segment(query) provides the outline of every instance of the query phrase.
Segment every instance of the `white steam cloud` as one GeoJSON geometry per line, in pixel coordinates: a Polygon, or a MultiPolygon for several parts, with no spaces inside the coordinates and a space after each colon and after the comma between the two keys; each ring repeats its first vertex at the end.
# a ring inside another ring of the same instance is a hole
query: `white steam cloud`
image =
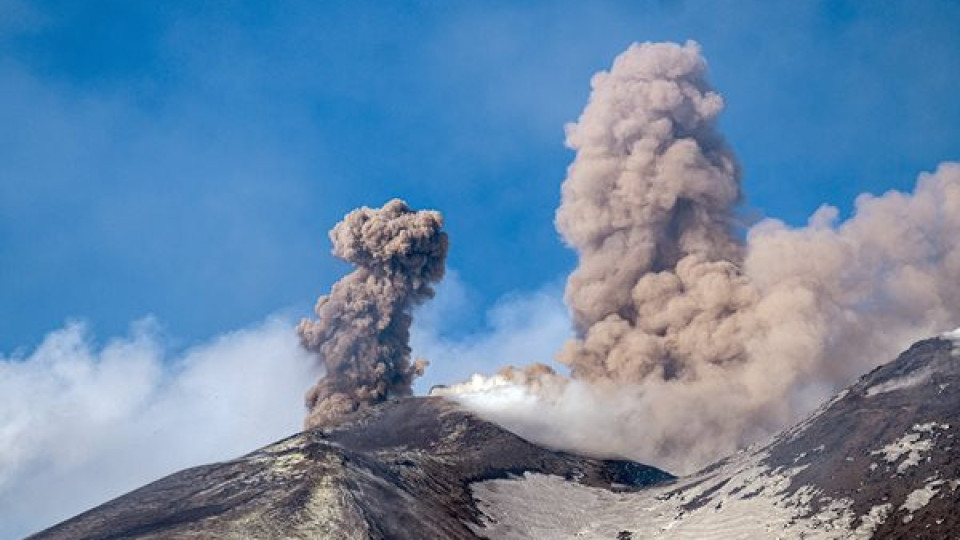
{"type": "Polygon", "coordinates": [[[579,265],[568,281],[566,295],[577,333],[556,358],[571,369],[571,380],[549,373],[507,371],[492,381],[477,380],[454,390],[483,414],[537,441],[595,454],[625,456],[683,473],[732,452],[795,421],[859,373],[890,359],[910,342],[956,326],[960,312],[960,164],[944,163],[934,173],[921,175],[913,193],[889,192],[880,197],[860,196],[853,217],[840,223],[837,210],[826,205],[814,214],[806,227],[792,228],[776,220],[765,220],[750,228],[744,241],[737,235],[734,208],[740,199],[740,175],[734,157],[714,126],[724,102],[706,81],[706,65],[696,44],[635,44],[617,58],[610,71],[594,76],[590,100],[577,123],[568,126],[567,144],[577,152],[563,186],[563,201],[557,213],[557,228],[579,255],[579,265]]]}
{"type": "Polygon", "coordinates": [[[302,420],[302,404],[291,396],[300,395],[318,375],[307,353],[299,347],[293,324],[274,317],[256,327],[225,334],[177,355],[169,352],[151,320],[134,324],[129,334],[98,345],[83,324],[73,323],[51,333],[29,354],[0,355],[0,538],[13,539],[44,528],[155,479],[189,466],[235,457],[299,430],[302,420]]]}
{"type": "Polygon", "coordinates": [[[450,336],[462,327],[462,314],[479,309],[470,299],[467,291],[455,272],[447,276],[437,289],[437,298],[416,311],[414,324],[411,330],[411,345],[417,357],[442,360],[431,364],[423,377],[418,380],[417,389],[424,393],[433,386],[466,379],[478,371],[493,371],[518,358],[551,358],[558,344],[570,337],[570,319],[562,300],[562,289],[557,285],[550,285],[530,293],[506,295],[486,312],[483,327],[473,332],[450,336]]]}

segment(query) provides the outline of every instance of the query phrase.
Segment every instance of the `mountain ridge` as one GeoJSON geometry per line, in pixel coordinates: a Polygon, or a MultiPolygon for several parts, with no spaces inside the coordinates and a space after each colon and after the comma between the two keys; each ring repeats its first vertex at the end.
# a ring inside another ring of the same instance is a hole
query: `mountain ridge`
{"type": "Polygon", "coordinates": [[[28,540],[152,540],[180,538],[310,538],[381,539],[429,538],[513,540],[522,538],[619,539],[660,538],[709,540],[731,538],[927,538],[960,537],[960,471],[960,350],[953,339],[941,337],[918,342],[892,361],[870,371],[799,424],[682,479],[653,467],[626,461],[592,459],[542,448],[440,397],[405,398],[362,410],[337,425],[296,434],[235,460],[188,469],[162,479],[34,535],[28,540]]]}
{"type": "Polygon", "coordinates": [[[462,409],[459,405],[440,397],[398,399],[360,412],[336,426],[296,434],[235,460],[190,468],[147,485],[28,538],[32,540],[207,538],[426,538],[477,539],[471,527],[479,525],[481,513],[474,504],[468,486],[475,482],[531,472],[554,474],[586,485],[611,487],[649,485],[674,478],[659,469],[627,461],[599,460],[543,449],[462,409]]]}

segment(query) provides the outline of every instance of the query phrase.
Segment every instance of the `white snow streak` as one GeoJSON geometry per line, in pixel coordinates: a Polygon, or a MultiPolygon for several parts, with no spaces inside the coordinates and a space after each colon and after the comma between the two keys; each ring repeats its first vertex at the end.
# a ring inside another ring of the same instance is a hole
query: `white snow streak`
{"type": "Polygon", "coordinates": [[[913,512],[927,505],[930,501],[939,491],[938,487],[943,484],[943,481],[937,480],[930,483],[910,493],[904,503],[900,508],[908,511],[913,512]]]}
{"type": "Polygon", "coordinates": [[[950,426],[946,424],[939,424],[935,422],[930,422],[923,424],[917,424],[912,427],[912,431],[895,441],[872,453],[872,455],[882,454],[887,462],[892,464],[897,462],[906,454],[906,458],[897,467],[897,473],[903,473],[910,468],[919,464],[924,457],[924,454],[933,448],[933,439],[934,431],[939,429],[946,430],[950,426]],[[924,434],[930,434],[930,438],[924,438],[924,434]]]}

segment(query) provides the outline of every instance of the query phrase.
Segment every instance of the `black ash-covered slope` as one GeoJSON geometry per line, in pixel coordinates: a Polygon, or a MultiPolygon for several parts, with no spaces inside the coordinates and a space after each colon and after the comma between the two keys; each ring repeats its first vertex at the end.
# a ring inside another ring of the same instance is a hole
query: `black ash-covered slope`
{"type": "Polygon", "coordinates": [[[960,374],[960,350],[953,339],[937,338],[918,342],[892,362],[877,368],[849,387],[810,419],[783,433],[767,449],[766,465],[781,468],[802,468],[791,479],[790,493],[813,485],[819,494],[812,502],[812,510],[818,509],[818,500],[846,500],[851,502],[850,510],[859,520],[873,509],[885,508],[883,522],[876,527],[874,538],[960,538],[960,374]]]}
{"type": "Polygon", "coordinates": [[[830,538],[960,538],[960,421],[960,350],[956,341],[945,338],[933,338],[916,343],[892,361],[875,369],[839,394],[804,421],[776,436],[770,443],[723,461],[692,477],[705,480],[697,489],[702,492],[683,507],[688,511],[725,505],[735,508],[737,499],[764,496],[773,504],[794,511],[783,533],[830,538]],[[753,490],[735,490],[745,477],[752,479],[753,490]]]}
{"type": "Polygon", "coordinates": [[[470,483],[529,472],[557,475],[591,486],[650,485],[673,478],[660,470],[631,462],[594,460],[543,449],[465,411],[443,398],[408,398],[369,409],[334,428],[304,432],[233,461],[197,467],[171,475],[35,535],[29,540],[216,539],[274,539],[278,538],[345,539],[472,539],[479,515],[470,493],[470,483]]]}

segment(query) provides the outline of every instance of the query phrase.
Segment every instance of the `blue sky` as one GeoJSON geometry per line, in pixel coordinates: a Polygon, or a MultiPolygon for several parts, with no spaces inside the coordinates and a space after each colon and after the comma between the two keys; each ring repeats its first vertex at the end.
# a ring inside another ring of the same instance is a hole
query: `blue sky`
{"type": "Polygon", "coordinates": [[[901,2],[794,1],[462,2],[455,1],[355,2],[225,2],[53,1],[40,3],[0,0],[0,352],[35,346],[46,333],[73,318],[88,320],[97,336],[123,333],[130,322],[152,313],[172,339],[185,346],[221,332],[251,324],[278,310],[298,318],[346,268],[329,256],[325,232],[350,208],[402,196],[418,207],[438,208],[446,214],[452,245],[449,262],[467,292],[469,309],[447,322],[446,333],[468,332],[483,324],[483,313],[505,295],[536,290],[562,280],[575,261],[553,230],[552,218],[571,153],[563,147],[563,124],[576,119],[589,92],[589,79],[632,41],[697,39],[702,45],[716,86],[728,101],[721,125],[743,164],[747,219],[773,215],[798,224],[824,201],[848,210],[857,193],[911,187],[917,173],[960,155],[960,3],[953,1],[901,2]]]}

